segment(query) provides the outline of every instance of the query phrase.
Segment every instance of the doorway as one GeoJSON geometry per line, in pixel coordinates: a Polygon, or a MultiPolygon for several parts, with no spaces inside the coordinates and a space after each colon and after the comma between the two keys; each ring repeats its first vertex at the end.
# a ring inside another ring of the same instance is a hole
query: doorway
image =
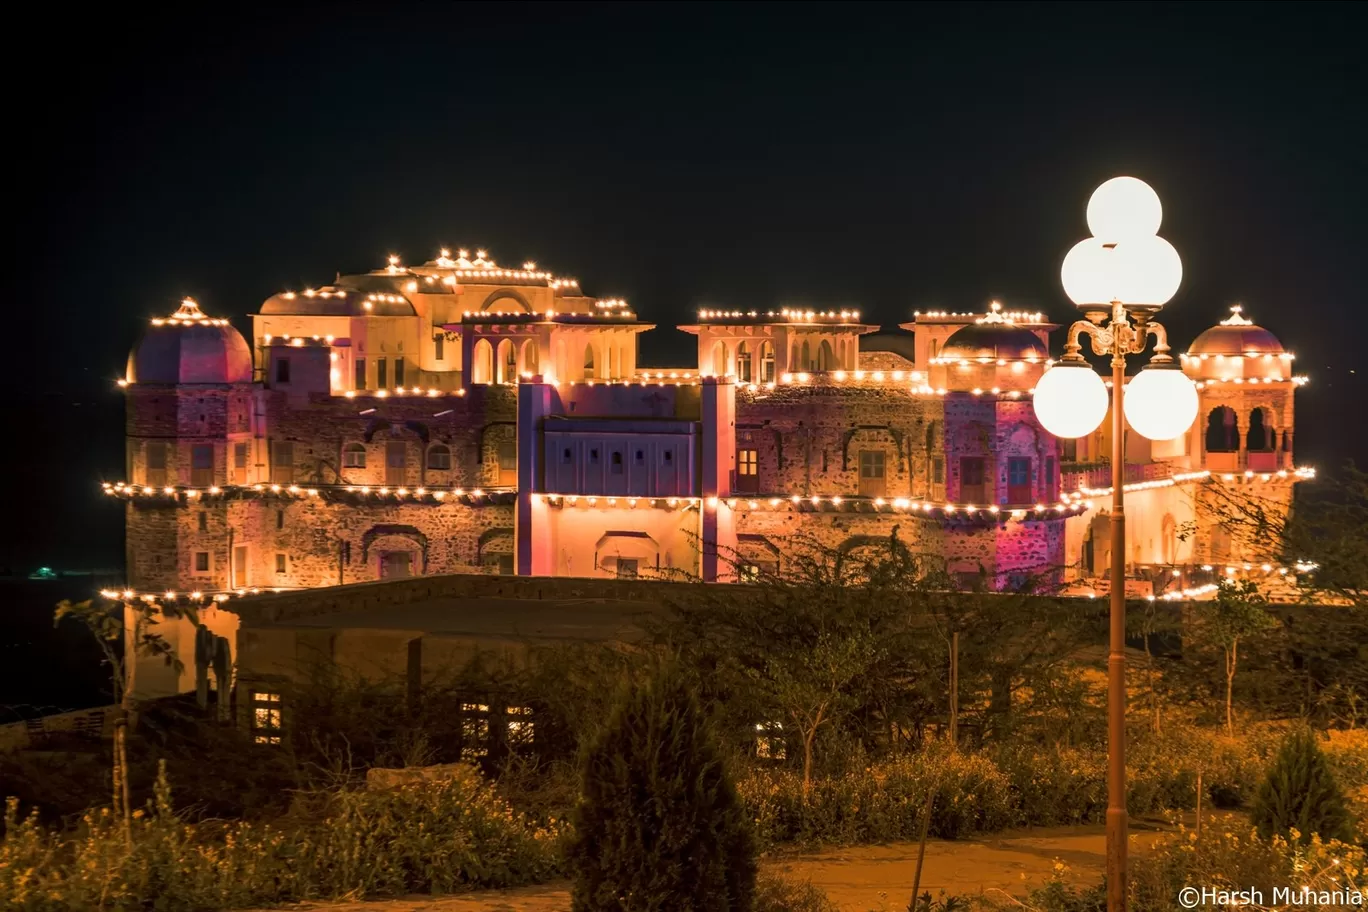
{"type": "Polygon", "coordinates": [[[387,551],[380,554],[380,579],[393,579],[408,578],[412,576],[413,553],[409,551],[387,551]]]}

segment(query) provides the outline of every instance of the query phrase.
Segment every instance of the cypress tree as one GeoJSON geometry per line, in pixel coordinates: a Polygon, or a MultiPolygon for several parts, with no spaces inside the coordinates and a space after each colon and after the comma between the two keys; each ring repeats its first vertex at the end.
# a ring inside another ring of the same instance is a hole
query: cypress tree
{"type": "Polygon", "coordinates": [[[1284,741],[1255,795],[1251,818],[1261,835],[1267,838],[1275,834],[1290,838],[1290,830],[1297,829],[1301,843],[1308,842],[1314,832],[1326,840],[1332,839],[1349,840],[1352,835],[1351,823],[1345,800],[1314,734],[1307,729],[1291,733],[1284,741]]]}
{"type": "Polygon", "coordinates": [[[582,790],[574,821],[574,839],[569,851],[573,878],[573,912],[751,912],[755,888],[756,854],[747,816],[724,764],[721,752],[692,690],[677,669],[662,664],[642,683],[624,689],[608,722],[583,757],[582,790]]]}

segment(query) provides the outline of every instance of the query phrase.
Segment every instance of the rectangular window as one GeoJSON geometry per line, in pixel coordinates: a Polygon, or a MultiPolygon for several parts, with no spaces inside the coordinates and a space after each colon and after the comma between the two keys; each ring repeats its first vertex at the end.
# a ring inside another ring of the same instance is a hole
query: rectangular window
{"type": "Polygon", "coordinates": [[[530,746],[534,740],[534,730],[532,716],[532,708],[528,706],[509,706],[507,710],[508,719],[507,724],[507,743],[512,748],[530,746]]]}
{"type": "Polygon", "coordinates": [[[255,691],[249,692],[251,712],[251,727],[254,743],[280,745],[283,726],[280,694],[255,691]]]}
{"type": "Polygon", "coordinates": [[[943,457],[934,457],[932,460],[932,483],[938,485],[944,484],[945,466],[943,457]]]}
{"type": "Polygon", "coordinates": [[[198,531],[203,532],[208,532],[208,514],[204,511],[200,511],[197,517],[198,527],[198,531]]]}
{"type": "Polygon", "coordinates": [[[754,449],[740,449],[737,453],[737,469],[736,488],[738,492],[747,493],[754,493],[758,491],[758,451],[754,449]]]}
{"type": "Polygon", "coordinates": [[[1057,488],[1055,477],[1055,456],[1047,456],[1045,462],[1045,476],[1043,482],[1045,489],[1043,495],[1044,499],[1054,499],[1058,496],[1054,493],[1057,488]]]}
{"type": "Polygon", "coordinates": [[[199,487],[206,487],[214,484],[214,444],[194,444],[191,450],[191,485],[199,487]]]}
{"type": "Polygon", "coordinates": [[[1008,459],[1008,497],[1007,502],[1011,504],[1025,504],[1033,501],[1031,479],[1031,459],[1022,457],[1013,457],[1008,459]]]}
{"type": "Polygon", "coordinates": [[[444,361],[444,353],[445,339],[444,335],[434,336],[434,355],[436,361],[444,361]]]}
{"type": "Polygon", "coordinates": [[[342,455],[342,468],[363,469],[366,467],[366,451],[364,445],[356,443],[344,445],[342,455]]]}
{"type": "Polygon", "coordinates": [[[487,756],[489,751],[489,706],[485,704],[461,703],[461,760],[473,760],[487,756]]]}
{"type": "Polygon", "coordinates": [[[405,361],[401,358],[396,358],[394,362],[394,378],[396,387],[402,387],[405,382],[405,361]]]}
{"type": "Polygon", "coordinates": [[[610,469],[611,474],[622,474],[624,470],[622,453],[618,451],[611,452],[610,469]]]}
{"type": "Polygon", "coordinates": [[[960,499],[969,504],[982,504],[985,499],[986,488],[984,478],[984,459],[980,457],[962,457],[960,461],[960,499]]]}
{"type": "Polygon", "coordinates": [[[620,579],[635,579],[638,577],[639,563],[637,559],[618,558],[616,561],[616,577],[620,579]]]}
{"type": "Polygon", "coordinates": [[[293,482],[294,464],[293,443],[289,441],[274,441],[272,448],[272,481],[277,484],[288,484],[293,482]]]}
{"type": "Polygon", "coordinates": [[[245,442],[234,443],[233,454],[233,471],[232,484],[245,484],[248,478],[248,466],[249,444],[245,442]]]}
{"type": "Polygon", "coordinates": [[[402,485],[406,483],[407,447],[405,441],[395,441],[391,440],[386,443],[386,485],[402,485]]]}
{"type": "Polygon", "coordinates": [[[275,556],[275,572],[278,574],[287,574],[287,555],[284,553],[277,553],[275,556]]]}
{"type": "Polygon", "coordinates": [[[363,390],[367,389],[367,382],[366,359],[362,358],[356,358],[354,364],[354,374],[355,378],[354,385],[356,390],[363,390]]]}
{"type": "Polygon", "coordinates": [[[282,357],[277,357],[275,361],[275,382],[279,384],[286,384],[290,382],[290,362],[288,358],[282,357]]]}
{"type": "Polygon", "coordinates": [[[209,552],[205,551],[201,551],[194,554],[194,568],[196,573],[207,573],[210,569],[210,559],[209,552]]]}
{"type": "Polygon", "coordinates": [[[881,450],[860,450],[859,455],[859,492],[861,496],[870,497],[881,497],[887,493],[886,478],[885,453],[881,450]]]}
{"type": "Polygon", "coordinates": [[[155,441],[145,444],[145,484],[159,486],[167,484],[167,444],[155,441]]]}
{"type": "Polygon", "coordinates": [[[446,445],[436,444],[429,448],[427,456],[427,468],[433,470],[446,471],[451,469],[451,451],[446,445]]]}
{"type": "Polygon", "coordinates": [[[1077,439],[1065,439],[1060,441],[1061,453],[1060,457],[1062,462],[1077,462],[1077,439]]]}
{"type": "Polygon", "coordinates": [[[499,486],[512,486],[517,484],[517,457],[515,440],[504,440],[497,445],[498,482],[499,486]]]}
{"type": "Polygon", "coordinates": [[[387,359],[381,358],[376,360],[376,375],[377,379],[376,383],[377,389],[385,389],[388,385],[388,364],[387,359]]]}
{"type": "Polygon", "coordinates": [[[285,522],[285,514],[284,510],[276,510],[276,526],[278,530],[283,529],[285,522]]]}
{"type": "Polygon", "coordinates": [[[562,464],[568,465],[573,463],[573,452],[572,448],[567,447],[562,449],[562,456],[561,460],[562,464]]]}
{"type": "Polygon", "coordinates": [[[756,728],[756,755],[758,759],[767,760],[786,760],[786,745],[783,735],[782,723],[776,722],[769,723],[757,723],[756,728]]]}

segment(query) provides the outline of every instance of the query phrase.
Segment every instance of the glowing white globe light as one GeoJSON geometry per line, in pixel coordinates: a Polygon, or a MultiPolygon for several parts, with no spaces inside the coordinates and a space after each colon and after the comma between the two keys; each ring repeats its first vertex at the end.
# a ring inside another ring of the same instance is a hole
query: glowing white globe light
{"type": "Polygon", "coordinates": [[[1059,363],[1045,371],[1034,390],[1034,409],[1037,417],[1044,428],[1056,437],[1067,439],[1082,437],[1096,430],[1106,416],[1109,396],[1101,378],[1088,364],[1059,363]]]}
{"type": "Polygon", "coordinates": [[[1152,366],[1143,370],[1126,385],[1123,401],[1123,412],[1132,429],[1148,439],[1162,441],[1171,440],[1185,433],[1196,418],[1199,407],[1198,395],[1194,383],[1176,366],[1152,366]]]}
{"type": "Polygon", "coordinates": [[[1162,205],[1156,192],[1145,182],[1133,177],[1116,177],[1105,182],[1094,191],[1087,206],[1087,222],[1094,237],[1106,242],[1119,242],[1157,235],[1162,219],[1162,205]]]}
{"type": "Polygon", "coordinates": [[[1126,304],[1160,306],[1168,302],[1180,287],[1182,276],[1182,265],[1180,256],[1170,243],[1161,237],[1150,236],[1119,242],[1112,249],[1109,265],[1112,270],[1110,278],[1116,298],[1126,304]]]}
{"type": "Polygon", "coordinates": [[[1076,305],[1109,304],[1115,299],[1111,296],[1113,290],[1109,277],[1114,271],[1111,267],[1111,251],[1104,246],[1104,242],[1096,238],[1088,238],[1077,243],[1066,256],[1061,266],[1061,280],[1066,294],[1076,305]]]}

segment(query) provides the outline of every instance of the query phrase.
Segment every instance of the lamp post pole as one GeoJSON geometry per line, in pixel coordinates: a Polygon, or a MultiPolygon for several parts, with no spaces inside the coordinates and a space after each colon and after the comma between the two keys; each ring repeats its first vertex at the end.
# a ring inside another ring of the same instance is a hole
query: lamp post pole
{"type": "Polygon", "coordinates": [[[1125,534],[1124,489],[1125,463],[1123,399],[1125,376],[1125,350],[1114,339],[1112,355],[1112,510],[1110,522],[1111,545],[1108,678],[1108,807],[1106,819],[1107,912],[1125,912],[1127,896],[1127,841],[1128,821],[1126,803],[1125,759],[1126,749],[1125,715],[1126,695],[1125,668],[1125,534]]]}

